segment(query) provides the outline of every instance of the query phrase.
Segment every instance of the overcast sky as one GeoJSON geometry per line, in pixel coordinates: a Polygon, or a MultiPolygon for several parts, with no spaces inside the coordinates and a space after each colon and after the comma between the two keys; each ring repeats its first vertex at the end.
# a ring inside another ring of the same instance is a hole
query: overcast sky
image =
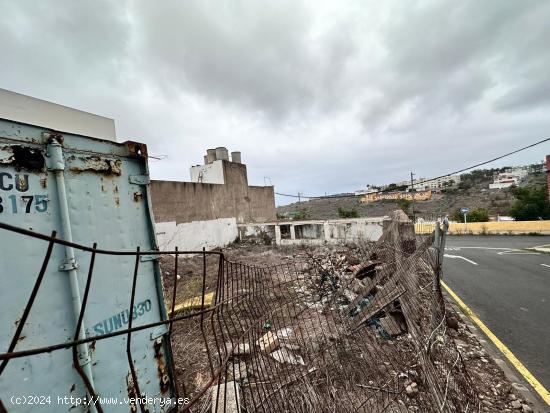
{"type": "MultiPolygon", "coordinates": [[[[424,178],[449,172],[550,136],[550,1],[483,0],[479,1],[330,1],[148,1],[0,0],[0,87],[114,118],[119,142],[129,139],[147,143],[151,155],[167,155],[164,160],[150,163],[153,179],[189,180],[189,166],[200,163],[206,148],[220,146],[241,151],[251,184],[262,185],[268,176],[278,192],[316,194],[352,191],[373,183],[382,184],[406,179],[411,171],[424,178]]],[[[494,166],[542,160],[550,150],[546,143],[494,166]]]]}

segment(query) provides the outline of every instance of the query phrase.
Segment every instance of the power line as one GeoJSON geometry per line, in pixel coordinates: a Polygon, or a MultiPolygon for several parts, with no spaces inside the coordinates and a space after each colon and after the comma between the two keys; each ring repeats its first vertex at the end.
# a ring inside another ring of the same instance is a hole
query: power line
{"type": "MultiPolygon", "coordinates": [[[[486,161],[443,175],[415,183],[417,185],[429,182],[449,176],[458,174],[466,171],[501,159],[522,151],[538,145],[548,141],[550,141],[550,138],[546,138],[542,140],[521,148],[486,161]]],[[[355,197],[355,194],[332,195],[324,196],[308,196],[301,194],[299,195],[287,194],[275,192],[276,195],[298,198],[316,199],[331,198],[342,198],[355,197]]],[[[383,191],[373,192],[374,193],[379,193],[383,191]]]]}

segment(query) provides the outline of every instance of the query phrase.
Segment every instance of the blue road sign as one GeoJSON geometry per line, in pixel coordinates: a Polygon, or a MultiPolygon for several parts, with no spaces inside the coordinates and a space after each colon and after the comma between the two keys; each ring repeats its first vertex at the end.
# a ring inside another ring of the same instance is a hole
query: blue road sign
{"type": "Polygon", "coordinates": [[[460,208],[462,209],[460,210],[462,214],[465,214],[469,212],[469,208],[465,207],[462,207],[464,208],[460,208]]]}

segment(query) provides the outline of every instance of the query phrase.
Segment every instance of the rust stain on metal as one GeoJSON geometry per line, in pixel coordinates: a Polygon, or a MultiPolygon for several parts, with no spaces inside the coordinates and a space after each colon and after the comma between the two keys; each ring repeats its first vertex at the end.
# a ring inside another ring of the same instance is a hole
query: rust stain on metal
{"type": "Polygon", "coordinates": [[[170,387],[170,380],[167,371],[162,351],[162,338],[158,338],[154,343],[154,351],[155,355],[154,356],[157,362],[157,368],[159,380],[160,389],[162,393],[166,393],[170,387]]]}
{"type": "Polygon", "coordinates": [[[120,206],[120,199],[119,197],[115,197],[115,202],[116,206],[120,206]]]}
{"type": "Polygon", "coordinates": [[[73,167],[69,169],[73,172],[78,173],[89,171],[109,176],[110,175],[120,176],[122,172],[122,164],[121,160],[115,159],[108,159],[102,158],[98,156],[91,156],[83,159],[85,165],[81,167],[73,167]]]}
{"type": "Polygon", "coordinates": [[[137,202],[141,201],[143,198],[143,194],[140,192],[134,192],[134,201],[137,202]]]}
{"type": "Polygon", "coordinates": [[[45,165],[44,154],[42,150],[28,147],[29,146],[17,145],[7,145],[0,148],[0,164],[9,165],[13,166],[16,171],[24,170],[34,172],[41,172],[45,170],[45,165]]]}
{"type": "Polygon", "coordinates": [[[128,149],[128,151],[130,156],[141,157],[146,157],[148,156],[147,147],[145,144],[133,141],[127,141],[122,144],[125,144],[128,149]]]}
{"type": "Polygon", "coordinates": [[[47,188],[47,177],[42,177],[40,180],[40,186],[43,188],[47,188]]]}
{"type": "Polygon", "coordinates": [[[130,411],[133,413],[137,412],[137,407],[136,402],[137,394],[134,385],[133,379],[131,373],[128,373],[126,377],[127,387],[127,393],[129,398],[130,404],[130,411]]]}
{"type": "Polygon", "coordinates": [[[16,182],[16,188],[21,192],[26,192],[29,188],[28,175],[15,174],[16,182]]]}

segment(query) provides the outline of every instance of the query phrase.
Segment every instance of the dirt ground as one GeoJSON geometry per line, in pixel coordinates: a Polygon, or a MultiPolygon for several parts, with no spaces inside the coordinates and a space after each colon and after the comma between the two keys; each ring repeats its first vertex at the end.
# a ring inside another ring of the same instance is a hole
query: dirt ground
{"type": "MultiPolygon", "coordinates": [[[[506,412],[519,411],[526,412],[533,411],[515,390],[502,371],[450,306],[446,305],[448,337],[452,339],[479,400],[478,407],[469,411],[506,412]]],[[[172,347],[179,393],[194,396],[198,395],[204,390],[203,399],[207,398],[212,373],[223,361],[220,355],[224,351],[216,351],[225,337],[220,337],[217,332],[211,333],[205,329],[206,313],[201,321],[201,316],[188,317],[173,324],[172,347]]],[[[343,273],[350,273],[357,264],[366,260],[366,249],[362,246],[277,247],[251,244],[234,244],[222,250],[226,259],[235,263],[242,263],[253,267],[283,266],[278,268],[298,268],[297,272],[306,274],[311,267],[312,257],[319,260],[323,259],[329,271],[334,268],[343,273]]],[[[326,368],[348,370],[342,372],[348,381],[343,386],[349,389],[349,381],[355,384],[353,392],[368,391],[367,388],[378,388],[385,377],[395,377],[403,375],[399,367],[405,365],[414,366],[413,361],[407,361],[407,357],[413,357],[407,334],[384,340],[377,336],[375,345],[388,349],[383,355],[390,354],[387,359],[370,361],[362,365],[363,371],[357,373],[354,366],[368,358],[371,344],[350,342],[338,348],[339,353],[349,351],[326,368]]],[[[178,258],[178,279],[174,280],[175,258],[171,256],[162,256],[161,264],[167,309],[170,309],[174,285],[177,280],[176,303],[201,295],[202,291],[222,294],[217,288],[220,262],[219,255],[178,258]],[[206,271],[203,275],[203,258],[206,263],[206,271]]],[[[267,382],[272,379],[258,375],[259,370],[275,371],[290,378],[299,367],[305,376],[321,366],[317,361],[324,348],[320,341],[316,341],[315,332],[324,329],[311,321],[294,327],[297,339],[300,335],[306,339],[295,341],[294,347],[299,348],[306,366],[281,365],[269,357],[258,356],[260,366],[251,367],[249,377],[241,380],[242,386],[262,385],[260,378],[267,382]]],[[[421,397],[414,400],[407,399],[401,389],[395,397],[395,407],[388,403],[388,411],[424,411],[421,397]]],[[[279,404],[275,407],[262,405],[264,411],[288,411],[290,407],[279,404]]],[[[315,393],[315,389],[308,388],[313,384],[326,385],[315,379],[307,381],[307,392],[315,393]]],[[[231,293],[236,293],[247,290],[247,286],[242,284],[231,293]]],[[[302,307],[302,317],[316,307],[302,307]]],[[[230,315],[243,318],[252,317],[248,313],[230,315]]],[[[226,371],[226,375],[237,380],[236,373],[226,371]]],[[[412,378],[419,373],[406,369],[412,378]]],[[[268,388],[263,393],[270,395],[275,391],[268,388]]],[[[282,275],[278,282],[285,282],[284,270],[282,275]]],[[[285,397],[290,398],[300,396],[288,393],[285,397]]],[[[270,320],[277,325],[277,317],[273,316],[270,320]]],[[[238,270],[237,264],[229,270],[238,270]]],[[[202,406],[204,411],[207,402],[203,401],[202,406]]],[[[399,388],[406,389],[407,382],[399,388]]],[[[281,301],[283,297],[271,297],[281,301]]],[[[254,274],[245,274],[249,279],[254,274]]],[[[404,380],[411,382],[410,376],[404,380]]]]}

